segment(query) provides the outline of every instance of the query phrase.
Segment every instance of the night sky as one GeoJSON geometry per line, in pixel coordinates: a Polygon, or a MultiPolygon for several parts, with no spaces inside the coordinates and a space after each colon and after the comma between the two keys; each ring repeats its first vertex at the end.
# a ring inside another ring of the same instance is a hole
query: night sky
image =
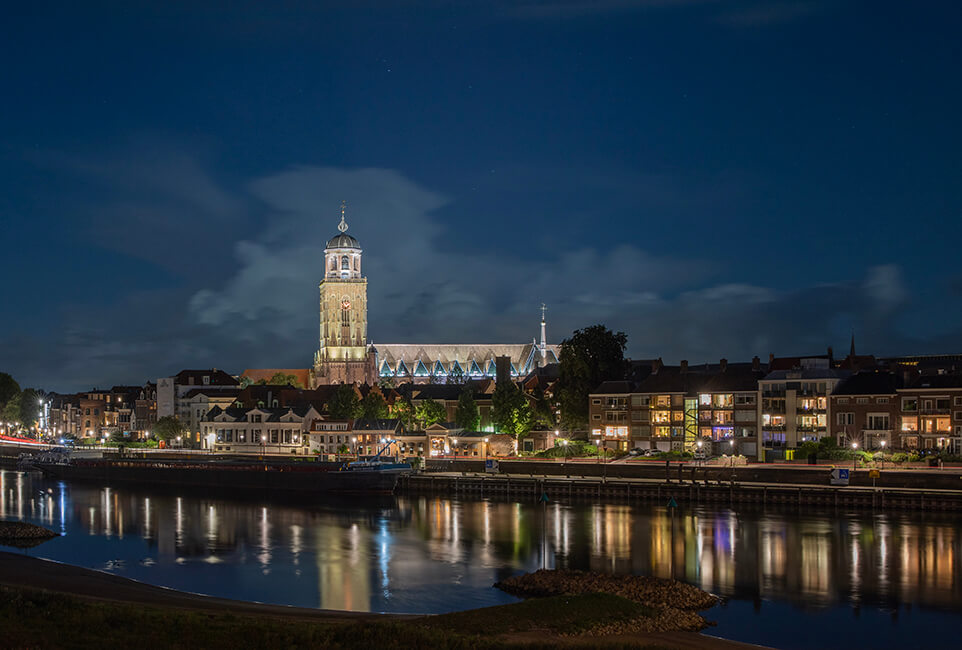
{"type": "Polygon", "coordinates": [[[414,2],[354,0],[334,3],[24,3],[5,8],[0,30],[0,215],[2,219],[0,367],[25,385],[63,391],[156,379],[185,368],[307,367],[317,346],[317,289],[325,240],[335,234],[341,200],[347,201],[349,232],[361,241],[369,286],[369,337],[380,342],[526,342],[537,336],[541,302],[547,303],[550,343],[598,321],[628,334],[630,356],[693,362],[846,350],[853,329],[862,354],[962,353],[962,44],[962,11],[957,2],[662,0],[414,2]]]}

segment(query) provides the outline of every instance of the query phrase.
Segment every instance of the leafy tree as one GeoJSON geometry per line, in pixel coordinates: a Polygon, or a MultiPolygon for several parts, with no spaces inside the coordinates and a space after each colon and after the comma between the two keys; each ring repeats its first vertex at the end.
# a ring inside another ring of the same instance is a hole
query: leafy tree
{"type": "Polygon", "coordinates": [[[21,389],[18,383],[14,380],[12,376],[6,373],[0,373],[0,410],[15,396],[20,394],[21,389]]]}
{"type": "Polygon", "coordinates": [[[506,380],[497,382],[492,398],[492,420],[497,431],[507,433],[513,433],[515,410],[520,408],[526,400],[518,387],[513,381],[506,380]]]}
{"type": "Polygon", "coordinates": [[[18,392],[8,399],[2,410],[2,421],[10,423],[17,423],[21,422],[21,393],[18,392]]]}
{"type": "Polygon", "coordinates": [[[440,403],[430,398],[421,402],[416,409],[416,419],[421,422],[422,426],[426,427],[445,420],[447,415],[446,408],[440,403]]]}
{"type": "Polygon", "coordinates": [[[458,403],[455,415],[455,422],[457,426],[469,431],[478,431],[480,423],[480,413],[473,396],[473,389],[467,384],[462,390],[459,396],[458,403]]]}
{"type": "Polygon", "coordinates": [[[44,392],[29,388],[23,391],[20,395],[20,416],[18,419],[28,428],[34,425],[40,419],[40,406],[39,401],[44,392]]]}
{"type": "Polygon", "coordinates": [[[341,384],[336,388],[328,405],[328,414],[330,418],[338,420],[344,420],[358,417],[360,410],[360,401],[354,386],[351,384],[341,384]]]}
{"type": "Polygon", "coordinates": [[[535,426],[539,426],[549,429],[553,429],[557,427],[556,408],[548,398],[542,388],[538,387],[534,393],[534,400],[531,406],[532,413],[535,426]]]}
{"type": "Polygon", "coordinates": [[[389,417],[389,409],[386,401],[381,393],[372,390],[359,403],[360,417],[371,419],[380,419],[389,417]]]}
{"type": "Polygon", "coordinates": [[[277,372],[270,379],[266,381],[266,385],[291,386],[298,388],[303,388],[303,386],[296,375],[277,372]]]}
{"type": "Polygon", "coordinates": [[[345,443],[338,446],[336,452],[341,455],[345,455],[349,453],[350,453],[350,449],[348,445],[345,443]]]}
{"type": "Polygon", "coordinates": [[[254,383],[250,377],[245,375],[240,377],[239,381],[239,385],[241,389],[246,388],[254,383]]]}
{"type": "Polygon", "coordinates": [[[520,440],[529,434],[533,426],[535,419],[529,404],[526,399],[522,396],[522,402],[513,410],[511,420],[511,429],[510,433],[518,440],[520,440]]]}
{"type": "Polygon", "coordinates": [[[565,339],[561,344],[558,391],[562,425],[569,430],[585,428],[588,422],[589,393],[604,381],[624,379],[626,372],[624,352],[628,339],[623,332],[613,333],[601,324],[574,331],[571,339],[565,339]]]}
{"type": "Polygon", "coordinates": [[[184,427],[177,417],[173,416],[165,416],[158,419],[151,432],[154,438],[167,441],[183,435],[186,432],[184,427]]]}
{"type": "Polygon", "coordinates": [[[410,402],[406,399],[402,398],[397,398],[389,410],[391,416],[400,420],[406,429],[410,429],[415,418],[415,410],[410,402]]]}

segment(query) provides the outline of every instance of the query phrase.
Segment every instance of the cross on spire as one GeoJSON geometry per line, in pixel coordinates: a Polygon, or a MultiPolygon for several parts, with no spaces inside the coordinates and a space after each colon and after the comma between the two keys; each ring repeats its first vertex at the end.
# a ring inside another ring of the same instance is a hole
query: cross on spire
{"type": "Polygon", "coordinates": [[[341,210],[341,218],[340,222],[338,226],[338,230],[342,233],[346,232],[348,230],[348,226],[346,222],[345,217],[346,201],[342,201],[341,210]]]}

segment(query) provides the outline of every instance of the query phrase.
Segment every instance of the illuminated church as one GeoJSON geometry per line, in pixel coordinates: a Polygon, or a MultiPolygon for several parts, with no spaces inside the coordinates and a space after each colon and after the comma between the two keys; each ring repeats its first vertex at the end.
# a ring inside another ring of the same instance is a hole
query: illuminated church
{"type": "Polygon", "coordinates": [[[467,379],[495,378],[496,357],[509,357],[511,376],[519,378],[542,366],[558,362],[559,346],[546,344],[544,307],[542,311],[540,342],[533,339],[531,343],[511,344],[371,344],[368,340],[367,299],[367,280],[362,273],[362,250],[357,239],[347,233],[343,205],[338,233],[326,243],[324,259],[324,274],[319,286],[319,344],[310,373],[311,386],[342,383],[375,383],[383,379],[393,379],[399,382],[444,383],[450,375],[462,375],[467,379]]]}

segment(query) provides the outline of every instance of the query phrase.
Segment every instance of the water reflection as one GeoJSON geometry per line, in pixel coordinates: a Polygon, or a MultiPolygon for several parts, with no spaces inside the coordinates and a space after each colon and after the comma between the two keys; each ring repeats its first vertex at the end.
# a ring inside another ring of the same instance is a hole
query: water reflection
{"type": "Polygon", "coordinates": [[[40,556],[101,569],[166,586],[234,598],[336,609],[423,612],[447,611],[512,601],[490,585],[505,575],[550,566],[675,577],[729,597],[754,601],[781,601],[812,609],[838,604],[898,606],[909,603],[957,610],[962,601],[960,517],[929,513],[821,513],[769,510],[685,509],[585,503],[528,504],[421,497],[380,500],[299,500],[284,502],[220,498],[188,490],[174,491],[101,487],[50,481],[33,474],[0,471],[0,513],[4,518],[30,520],[66,534],[33,552],[40,556]],[[542,533],[546,538],[547,557],[542,557],[542,533]]]}

